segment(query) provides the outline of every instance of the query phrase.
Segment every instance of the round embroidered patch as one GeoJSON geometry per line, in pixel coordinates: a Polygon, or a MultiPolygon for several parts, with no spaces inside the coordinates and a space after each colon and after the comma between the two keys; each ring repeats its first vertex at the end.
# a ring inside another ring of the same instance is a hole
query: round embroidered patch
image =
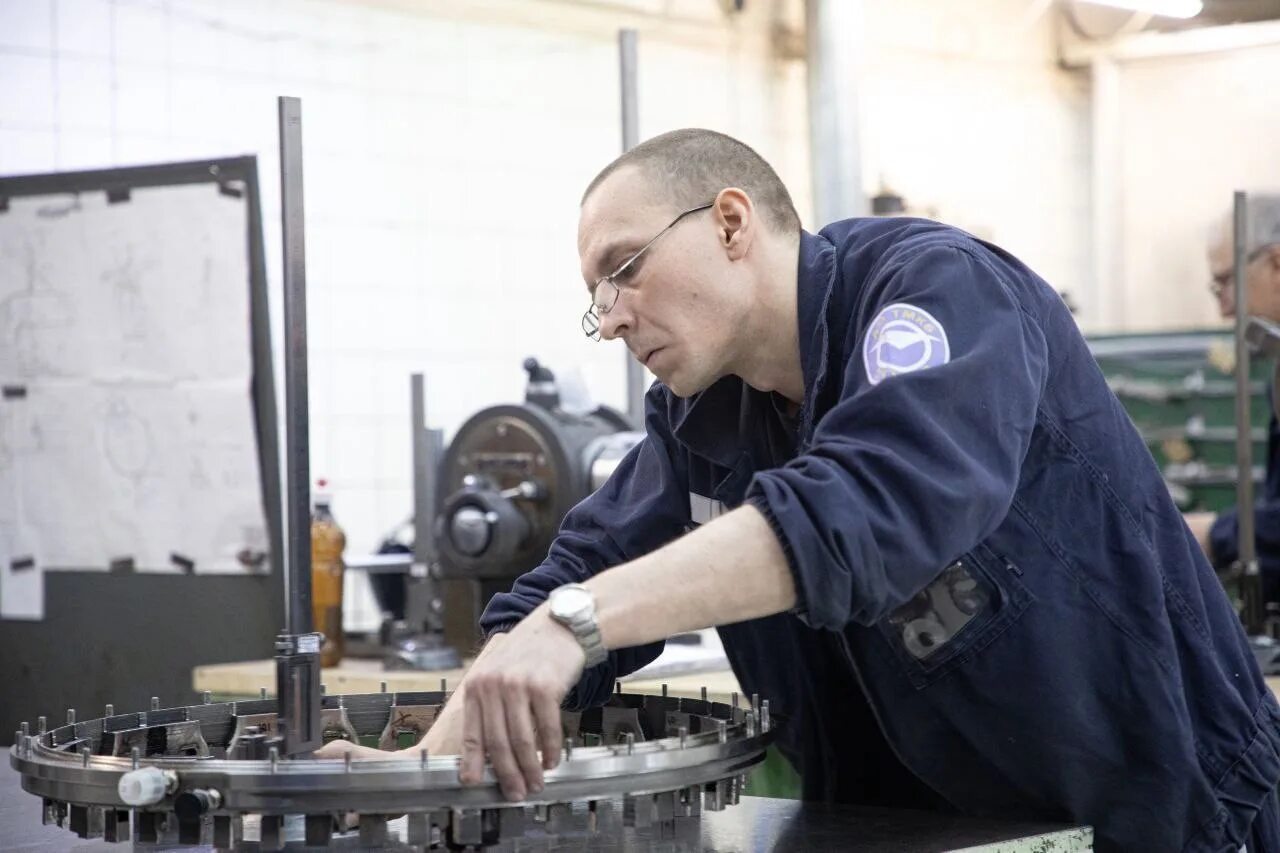
{"type": "Polygon", "coordinates": [[[945,328],[928,312],[906,303],[895,303],[880,310],[868,328],[863,345],[864,365],[868,379],[873,386],[891,376],[946,364],[951,357],[945,328]]]}

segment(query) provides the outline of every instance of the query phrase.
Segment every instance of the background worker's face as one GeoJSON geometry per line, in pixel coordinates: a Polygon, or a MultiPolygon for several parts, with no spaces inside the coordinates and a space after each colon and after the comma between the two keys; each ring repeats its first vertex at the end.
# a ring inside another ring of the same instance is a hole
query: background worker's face
{"type": "Polygon", "coordinates": [[[1235,293],[1234,289],[1232,244],[1229,235],[1222,235],[1211,244],[1208,253],[1208,257],[1211,280],[1210,289],[1218,304],[1220,314],[1224,319],[1234,316],[1235,293]]]}
{"type": "MultiPolygon", "coordinates": [[[[1280,246],[1269,246],[1246,264],[1245,273],[1246,313],[1251,316],[1260,316],[1280,323],[1280,246]]],[[[1234,270],[1234,251],[1231,235],[1228,230],[1210,245],[1208,255],[1211,277],[1211,291],[1215,294],[1221,316],[1225,318],[1233,317],[1235,313],[1234,270]]]]}
{"type": "MultiPolygon", "coordinates": [[[[619,281],[619,296],[610,311],[599,314],[601,339],[621,338],[636,357],[678,396],[686,397],[702,390],[727,373],[739,343],[734,336],[750,306],[750,283],[746,278],[746,264],[733,252],[722,215],[714,208],[688,215],[657,240],[619,281]]],[[[653,190],[640,170],[627,166],[612,174],[589,195],[580,212],[578,243],[582,276],[588,287],[617,268],[666,227],[682,210],[653,190]]]]}

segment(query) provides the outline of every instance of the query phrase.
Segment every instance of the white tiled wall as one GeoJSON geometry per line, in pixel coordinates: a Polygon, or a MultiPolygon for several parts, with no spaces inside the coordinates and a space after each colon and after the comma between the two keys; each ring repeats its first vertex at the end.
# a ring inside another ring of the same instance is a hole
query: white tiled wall
{"type": "Polygon", "coordinates": [[[1120,69],[1123,143],[1119,181],[1124,207],[1120,220],[1121,273],[1124,281],[1121,319],[1129,328],[1191,327],[1218,324],[1216,301],[1210,297],[1206,245],[1213,225],[1230,211],[1233,190],[1280,192],[1280,44],[1226,52],[1125,62],[1120,69]]]}
{"type": "Polygon", "coordinates": [[[352,553],[365,553],[410,510],[409,372],[427,372],[429,419],[450,432],[478,408],[522,395],[521,359],[532,353],[556,369],[578,368],[600,401],[622,405],[624,369],[621,346],[588,343],[577,328],[585,299],[575,253],[576,204],[587,181],[619,151],[620,135],[616,29],[623,22],[640,29],[641,135],[647,136],[684,125],[708,126],[740,136],[774,161],[805,211],[809,198],[803,65],[769,59],[767,9],[728,23],[713,0],[615,4],[637,15],[601,12],[601,4],[520,0],[385,2],[309,0],[0,0],[0,175],[91,168],[254,153],[259,159],[273,312],[279,323],[279,226],[275,96],[302,96],[306,174],[312,473],[329,477],[352,553]]]}

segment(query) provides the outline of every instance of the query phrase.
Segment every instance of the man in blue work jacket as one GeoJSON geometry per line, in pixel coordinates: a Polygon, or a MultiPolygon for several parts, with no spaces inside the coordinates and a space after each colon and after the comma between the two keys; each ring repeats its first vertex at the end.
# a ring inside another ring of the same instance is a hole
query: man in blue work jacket
{"type": "Polygon", "coordinates": [[[589,186],[581,206],[578,250],[591,301],[583,329],[625,344],[659,379],[647,394],[646,436],[600,490],[569,513],[545,561],[490,603],[481,620],[490,641],[424,741],[433,752],[462,750],[461,781],[480,782],[486,754],[507,797],[534,795],[561,752],[560,707],[604,702],[615,679],[654,659],[667,635],[716,625],[743,690],[768,698],[784,719],[779,745],[802,776],[806,799],[944,809],[980,816],[1092,824],[1100,850],[1279,850],[1280,711],[1257,668],[1236,614],[1170,498],[1146,447],[1107,385],[1060,297],[1013,256],[949,227],[915,219],[849,220],[807,234],[775,172],[746,145],[711,131],[683,130],[650,139],[613,163],[589,186]]]}
{"type": "MultiPolygon", "coordinates": [[[[1246,203],[1245,286],[1247,314],[1280,323],[1280,195],[1252,194],[1246,203]]],[[[1254,506],[1256,546],[1262,578],[1264,601],[1280,604],[1280,423],[1273,414],[1269,421],[1265,482],[1254,506]]],[[[1213,564],[1219,568],[1227,568],[1238,559],[1238,508],[1232,507],[1218,514],[1192,512],[1186,519],[1213,564]]],[[[1233,219],[1227,215],[1216,230],[1208,252],[1212,290],[1223,318],[1235,317],[1233,219]]]]}

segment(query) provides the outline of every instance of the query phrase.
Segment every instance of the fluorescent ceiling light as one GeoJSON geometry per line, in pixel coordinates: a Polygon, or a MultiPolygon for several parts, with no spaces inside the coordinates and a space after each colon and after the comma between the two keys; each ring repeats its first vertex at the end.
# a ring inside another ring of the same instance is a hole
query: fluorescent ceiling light
{"type": "Polygon", "coordinates": [[[1175,18],[1190,18],[1199,14],[1203,9],[1203,2],[1199,0],[1079,0],[1087,3],[1175,18]]]}

